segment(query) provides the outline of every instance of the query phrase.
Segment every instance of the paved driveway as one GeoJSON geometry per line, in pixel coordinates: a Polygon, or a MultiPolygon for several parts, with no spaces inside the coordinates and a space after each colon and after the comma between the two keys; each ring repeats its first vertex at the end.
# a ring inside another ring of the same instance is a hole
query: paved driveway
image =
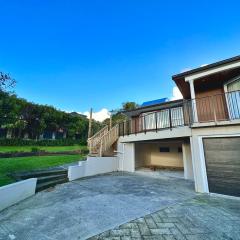
{"type": "Polygon", "coordinates": [[[196,196],[192,182],[164,176],[155,177],[138,174],[118,173],[113,173],[80,180],[61,185],[52,190],[39,193],[29,199],[22,202],[0,213],[0,239],[8,240],[46,240],[57,239],[66,240],[85,239],[150,213],[155,212],[168,206],[183,202],[196,196]]]}
{"type": "Polygon", "coordinates": [[[163,209],[153,213],[129,222],[115,228],[102,233],[89,239],[90,240],[135,240],[139,239],[146,240],[240,240],[240,200],[230,199],[205,195],[201,195],[194,198],[172,206],[163,209]]]}

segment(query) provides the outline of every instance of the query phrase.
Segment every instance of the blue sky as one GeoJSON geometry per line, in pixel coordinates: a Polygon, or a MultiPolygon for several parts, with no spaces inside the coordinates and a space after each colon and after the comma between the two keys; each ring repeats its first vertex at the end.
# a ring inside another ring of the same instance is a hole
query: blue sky
{"type": "Polygon", "coordinates": [[[121,103],[125,101],[135,101],[139,103],[149,100],[165,97],[171,97],[174,84],[170,77],[184,69],[195,67],[240,54],[240,1],[152,1],[130,0],[112,1],[108,0],[100,1],[59,0],[55,1],[38,0],[6,1],[0,0],[1,11],[0,18],[1,33],[0,44],[0,70],[10,73],[18,82],[16,89],[18,95],[34,102],[52,105],[65,110],[72,110],[83,112],[93,107],[96,112],[103,108],[112,109],[120,107],[121,103]]]}

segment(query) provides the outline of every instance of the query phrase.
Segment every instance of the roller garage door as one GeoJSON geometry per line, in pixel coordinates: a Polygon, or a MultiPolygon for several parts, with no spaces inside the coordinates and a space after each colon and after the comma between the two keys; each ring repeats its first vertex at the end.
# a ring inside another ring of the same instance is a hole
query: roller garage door
{"type": "Polygon", "coordinates": [[[210,192],[223,194],[228,195],[236,196],[240,196],[240,137],[225,137],[223,138],[204,138],[203,140],[207,173],[209,189],[210,192]]]}

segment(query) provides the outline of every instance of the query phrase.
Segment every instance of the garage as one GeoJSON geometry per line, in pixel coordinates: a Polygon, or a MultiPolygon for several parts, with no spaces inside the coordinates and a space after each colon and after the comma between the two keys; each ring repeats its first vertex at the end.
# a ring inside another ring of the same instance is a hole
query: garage
{"type": "Polygon", "coordinates": [[[165,142],[161,141],[151,141],[149,142],[145,142],[135,143],[135,170],[145,169],[147,168],[151,170],[157,171],[161,170],[180,171],[183,177],[183,163],[182,142],[180,141],[169,141],[165,142]]]}
{"type": "Polygon", "coordinates": [[[223,194],[227,195],[236,196],[240,196],[240,137],[220,137],[216,138],[204,138],[203,140],[205,157],[207,174],[209,191],[215,193],[223,194]]]}

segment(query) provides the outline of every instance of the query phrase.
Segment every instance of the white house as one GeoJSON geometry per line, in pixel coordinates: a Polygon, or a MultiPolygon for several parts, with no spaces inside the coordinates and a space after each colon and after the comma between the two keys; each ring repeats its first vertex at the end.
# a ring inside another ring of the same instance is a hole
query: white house
{"type": "Polygon", "coordinates": [[[240,56],[228,59],[172,76],[183,96],[182,100],[171,101],[159,100],[145,103],[143,106],[131,111],[124,112],[129,118],[129,120],[121,123],[108,130],[106,127],[88,140],[91,155],[104,156],[115,149],[117,154],[118,164],[118,170],[133,172],[138,168],[143,167],[175,168],[184,169],[184,178],[194,180],[196,191],[206,193],[210,192],[235,196],[240,196],[240,56]]]}

